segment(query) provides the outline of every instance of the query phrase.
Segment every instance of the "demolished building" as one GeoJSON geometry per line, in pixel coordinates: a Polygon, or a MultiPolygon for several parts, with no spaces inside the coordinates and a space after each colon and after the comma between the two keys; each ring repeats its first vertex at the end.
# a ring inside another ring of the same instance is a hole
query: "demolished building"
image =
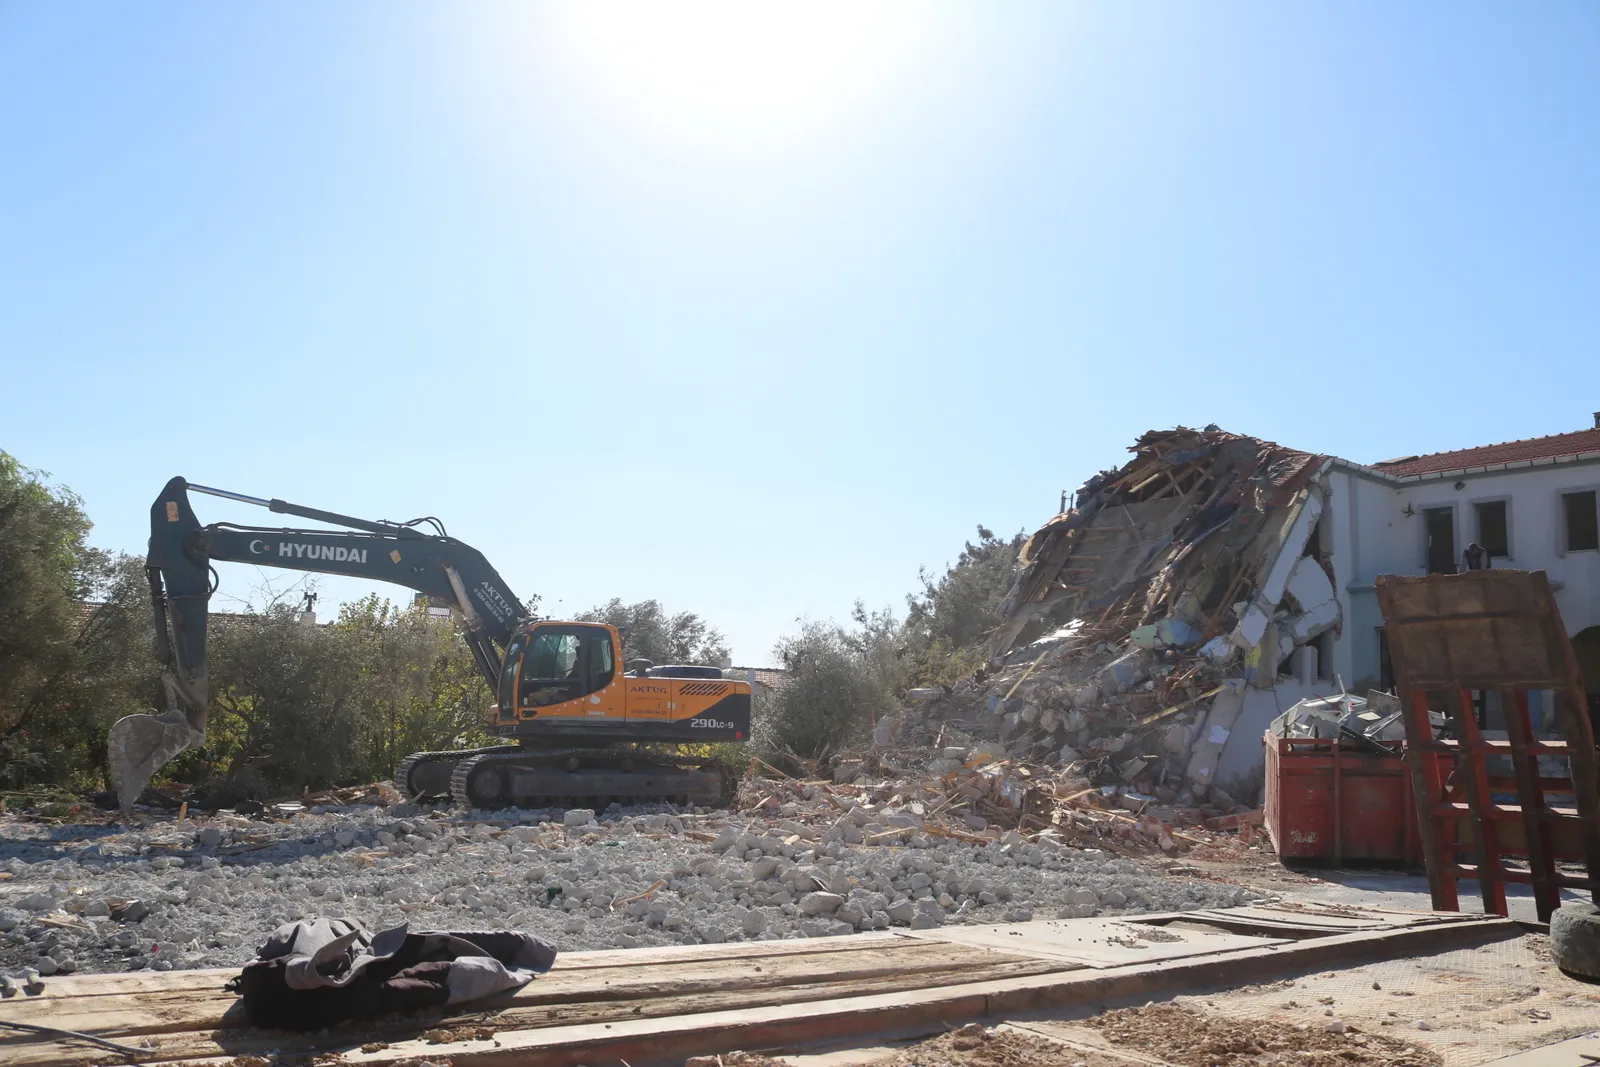
{"type": "MultiPolygon", "coordinates": [[[[1383,620],[1374,596],[1377,575],[1451,572],[1479,565],[1546,571],[1583,674],[1594,691],[1600,682],[1600,417],[1591,429],[1365,465],[1208,428],[1149,431],[1132,446],[1130,462],[1094,477],[1025,543],[1018,579],[1003,603],[983,675],[944,689],[921,691],[920,732],[937,744],[962,732],[1003,745],[1007,756],[1077,766],[1089,780],[1198,804],[1219,788],[1248,795],[1262,772],[1262,733],[1273,719],[1303,699],[1392,688],[1383,620]]],[[[1488,738],[1500,737],[1496,696],[1488,693],[1482,708],[1488,738]]],[[[1534,710],[1536,730],[1555,714],[1548,693],[1534,710]]]]}
{"type": "Polygon", "coordinates": [[[1102,472],[1077,491],[1074,501],[1029,538],[1021,551],[1021,574],[1000,608],[1001,622],[990,641],[988,670],[949,691],[920,691],[926,719],[998,738],[1011,756],[1079,766],[1090,781],[1115,783],[1185,806],[1203,802],[1218,785],[1246,792],[1260,767],[1260,733],[1269,721],[1304,697],[1338,691],[1329,653],[1342,619],[1323,518],[1329,458],[1210,428],[1147,432],[1132,448],[1133,458],[1118,470],[1102,472]]]}

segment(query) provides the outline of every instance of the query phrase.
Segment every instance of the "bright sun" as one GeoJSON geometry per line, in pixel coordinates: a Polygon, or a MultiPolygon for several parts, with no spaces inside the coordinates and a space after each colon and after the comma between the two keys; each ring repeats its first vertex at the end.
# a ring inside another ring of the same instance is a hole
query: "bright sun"
{"type": "Polygon", "coordinates": [[[746,143],[788,139],[855,107],[866,106],[919,52],[937,7],[886,0],[846,3],[830,0],[801,4],[699,0],[644,2],[588,0],[555,8],[555,24],[565,58],[585,82],[674,136],[730,138],[746,143]]]}

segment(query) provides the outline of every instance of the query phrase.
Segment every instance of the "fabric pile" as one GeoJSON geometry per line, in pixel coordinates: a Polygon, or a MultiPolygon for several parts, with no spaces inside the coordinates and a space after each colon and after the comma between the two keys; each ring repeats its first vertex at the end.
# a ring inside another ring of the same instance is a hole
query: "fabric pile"
{"type": "Polygon", "coordinates": [[[319,918],[286,924],[273,932],[227,989],[240,995],[249,1021],[256,1026],[300,1031],[315,1030],[343,1021],[462,1004],[519,989],[554,965],[557,949],[528,934],[512,931],[470,932],[410,931],[406,924],[373,934],[358,919],[319,918]]]}

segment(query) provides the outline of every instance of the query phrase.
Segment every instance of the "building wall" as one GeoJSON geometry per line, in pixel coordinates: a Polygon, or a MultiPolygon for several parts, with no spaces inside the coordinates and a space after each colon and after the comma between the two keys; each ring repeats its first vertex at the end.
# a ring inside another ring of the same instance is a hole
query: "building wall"
{"type": "Polygon", "coordinates": [[[1335,645],[1334,668],[1354,691],[1379,679],[1379,627],[1383,624],[1374,591],[1375,578],[1383,574],[1420,575],[1427,573],[1423,509],[1446,506],[1453,507],[1457,564],[1466,545],[1476,539],[1474,502],[1507,499],[1509,558],[1494,559],[1494,567],[1547,571],[1569,635],[1600,624],[1600,551],[1566,551],[1561,493],[1600,488],[1600,463],[1572,463],[1541,466],[1396,484],[1340,466],[1330,470],[1328,503],[1334,565],[1344,625],[1335,645]]]}
{"type": "Polygon", "coordinates": [[[1279,677],[1270,688],[1242,687],[1219,696],[1215,704],[1236,706],[1231,727],[1221,745],[1213,780],[1237,799],[1249,799],[1261,785],[1265,759],[1263,736],[1272,721],[1305,698],[1334,696],[1339,692],[1337,684],[1331,681],[1319,681],[1308,685],[1286,677],[1279,677]]]}

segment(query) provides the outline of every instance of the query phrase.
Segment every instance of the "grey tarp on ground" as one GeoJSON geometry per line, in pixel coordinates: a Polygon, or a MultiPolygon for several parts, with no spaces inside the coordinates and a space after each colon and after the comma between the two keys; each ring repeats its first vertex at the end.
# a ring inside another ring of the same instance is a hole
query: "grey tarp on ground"
{"type": "Polygon", "coordinates": [[[513,931],[465,934],[427,931],[410,932],[406,923],[374,934],[358,920],[347,918],[318,918],[285,924],[272,932],[256,953],[259,960],[288,957],[283,976],[290,989],[343,988],[358,980],[366,968],[397,953],[409,935],[424,938],[423,961],[447,960],[452,962],[446,980],[451,1005],[520,988],[554,964],[556,948],[530,935],[513,931]]]}

